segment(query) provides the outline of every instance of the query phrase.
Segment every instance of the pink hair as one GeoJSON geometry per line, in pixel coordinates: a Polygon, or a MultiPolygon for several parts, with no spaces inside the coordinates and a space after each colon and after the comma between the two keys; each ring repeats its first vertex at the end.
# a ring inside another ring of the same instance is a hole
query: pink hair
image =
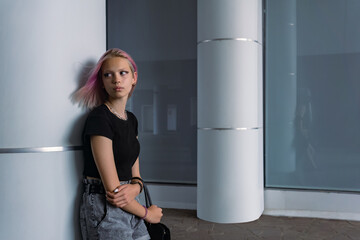
{"type": "MultiPolygon", "coordinates": [[[[107,100],[108,95],[104,89],[103,89],[101,72],[101,68],[104,61],[110,58],[117,57],[121,57],[127,59],[129,63],[130,68],[133,74],[137,71],[137,67],[134,61],[130,55],[124,51],[116,48],[113,48],[106,51],[100,58],[97,63],[91,71],[89,76],[84,86],[82,87],[73,94],[72,98],[74,102],[78,102],[80,106],[92,109],[93,108],[103,103],[107,100]]],[[[129,94],[129,99],[132,94],[135,88],[135,84],[129,94]]]]}

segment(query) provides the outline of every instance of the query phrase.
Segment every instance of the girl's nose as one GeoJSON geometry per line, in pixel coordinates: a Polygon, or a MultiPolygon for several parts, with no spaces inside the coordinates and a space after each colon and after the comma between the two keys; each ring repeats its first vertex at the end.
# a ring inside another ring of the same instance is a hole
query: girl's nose
{"type": "Polygon", "coordinates": [[[113,81],[115,84],[120,83],[120,76],[117,75],[119,74],[115,74],[114,77],[113,81]]]}

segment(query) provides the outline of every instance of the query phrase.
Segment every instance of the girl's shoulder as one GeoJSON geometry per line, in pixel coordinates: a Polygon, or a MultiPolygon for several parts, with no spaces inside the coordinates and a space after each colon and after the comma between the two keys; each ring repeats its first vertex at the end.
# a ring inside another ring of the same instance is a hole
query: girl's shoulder
{"type": "Polygon", "coordinates": [[[92,121],[99,122],[99,121],[104,122],[111,123],[111,116],[110,116],[108,108],[103,104],[101,105],[96,107],[92,109],[89,113],[87,117],[87,121],[94,122],[92,121]]]}
{"type": "Polygon", "coordinates": [[[128,118],[130,121],[134,121],[137,122],[137,118],[136,118],[135,114],[134,114],[131,112],[127,110],[127,112],[126,110],[128,118]]]}
{"type": "Polygon", "coordinates": [[[108,108],[103,104],[100,105],[94,108],[90,111],[89,116],[106,116],[108,111],[108,108]]]}
{"type": "Polygon", "coordinates": [[[132,118],[136,118],[136,116],[130,111],[126,110],[126,111],[128,118],[131,117],[132,118]]]}

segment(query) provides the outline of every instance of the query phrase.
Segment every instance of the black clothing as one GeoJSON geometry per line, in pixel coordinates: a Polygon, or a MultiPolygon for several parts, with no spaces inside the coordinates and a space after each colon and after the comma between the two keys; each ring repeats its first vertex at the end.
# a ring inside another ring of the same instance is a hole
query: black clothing
{"type": "Polygon", "coordinates": [[[130,180],[132,176],[131,169],[139,155],[140,149],[140,145],[137,138],[138,132],[138,123],[135,115],[127,111],[127,120],[120,119],[116,116],[104,104],[97,107],[91,111],[86,121],[83,133],[84,155],[85,162],[84,171],[84,176],[100,178],[93,156],[91,148],[90,139],[91,136],[98,135],[106,137],[112,140],[114,157],[117,172],[120,181],[130,180]]]}

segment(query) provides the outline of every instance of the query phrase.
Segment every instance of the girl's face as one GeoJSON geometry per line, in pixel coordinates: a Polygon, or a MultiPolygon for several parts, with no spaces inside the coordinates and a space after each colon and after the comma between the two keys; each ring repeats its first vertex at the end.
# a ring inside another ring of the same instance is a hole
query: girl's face
{"type": "Polygon", "coordinates": [[[101,70],[102,76],[102,81],[105,89],[109,96],[109,100],[123,99],[127,100],[129,94],[133,87],[136,83],[137,79],[137,73],[132,73],[128,60],[124,58],[120,57],[114,57],[108,59],[103,62],[101,70]]]}

